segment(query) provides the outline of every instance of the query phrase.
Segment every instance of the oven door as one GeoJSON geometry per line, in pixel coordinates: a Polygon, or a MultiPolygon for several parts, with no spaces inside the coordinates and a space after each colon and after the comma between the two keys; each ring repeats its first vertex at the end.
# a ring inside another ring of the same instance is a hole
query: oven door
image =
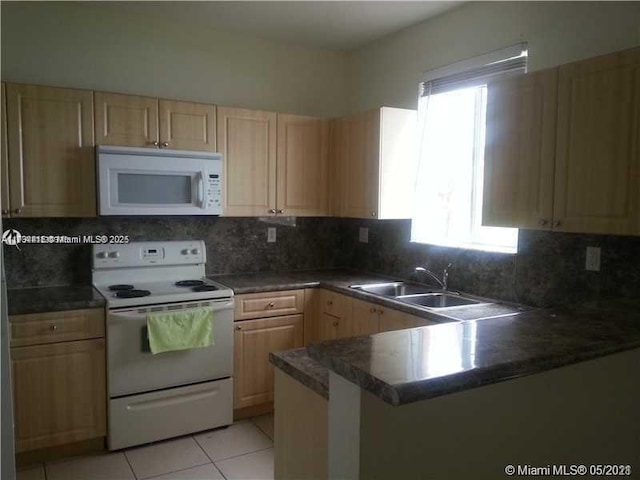
{"type": "Polygon", "coordinates": [[[99,147],[98,153],[99,215],[221,215],[222,162],[219,154],[203,152],[189,152],[173,151],[142,149],[124,149],[120,147],[99,147]]]}
{"type": "Polygon", "coordinates": [[[233,299],[226,298],[217,300],[189,302],[160,306],[149,306],[109,310],[107,318],[107,338],[109,393],[110,398],[228,377],[232,376],[233,358],[233,299]],[[159,311],[194,308],[208,306],[213,307],[213,333],[214,345],[209,347],[153,354],[150,351],[147,333],[147,313],[159,311]]]}

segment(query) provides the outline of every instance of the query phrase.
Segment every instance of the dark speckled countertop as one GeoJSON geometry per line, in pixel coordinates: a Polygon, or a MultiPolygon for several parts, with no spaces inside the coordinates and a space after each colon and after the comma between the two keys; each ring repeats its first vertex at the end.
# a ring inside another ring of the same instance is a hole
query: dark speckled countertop
{"type": "Polygon", "coordinates": [[[307,349],[309,356],[333,371],[394,406],[431,398],[536,373],[618,352],[640,347],[640,300],[622,300],[531,311],[508,317],[443,324],[312,344],[307,349]]]}
{"type": "Polygon", "coordinates": [[[37,287],[33,288],[11,289],[7,289],[7,296],[8,314],[13,315],[59,311],[103,307],[106,303],[104,298],[90,285],[72,285],[69,286],[37,287]]]}
{"type": "Polygon", "coordinates": [[[328,380],[329,374],[328,369],[316,361],[309,357],[306,347],[280,352],[270,353],[269,357],[270,362],[286,373],[328,400],[329,396],[328,380]]]}
{"type": "Polygon", "coordinates": [[[439,312],[422,308],[387,297],[376,295],[350,288],[351,285],[395,281],[400,279],[348,270],[335,270],[321,270],[290,272],[273,272],[208,276],[212,279],[233,289],[236,295],[241,294],[320,287],[411,314],[439,323],[507,315],[527,310],[526,306],[486,299],[491,304],[450,308],[439,312]]]}

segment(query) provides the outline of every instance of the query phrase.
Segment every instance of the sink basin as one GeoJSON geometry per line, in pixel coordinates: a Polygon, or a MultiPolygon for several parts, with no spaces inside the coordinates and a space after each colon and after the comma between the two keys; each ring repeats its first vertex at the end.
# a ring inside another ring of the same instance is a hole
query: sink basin
{"type": "Polygon", "coordinates": [[[360,285],[352,285],[351,288],[358,289],[366,292],[389,297],[398,297],[408,295],[425,294],[429,294],[433,292],[433,290],[426,286],[417,285],[403,282],[390,282],[388,283],[360,285]]]}
{"type": "Polygon", "coordinates": [[[432,308],[443,308],[456,306],[469,305],[481,303],[479,301],[457,295],[432,293],[432,294],[401,296],[396,299],[398,300],[413,304],[419,305],[432,308]]]}

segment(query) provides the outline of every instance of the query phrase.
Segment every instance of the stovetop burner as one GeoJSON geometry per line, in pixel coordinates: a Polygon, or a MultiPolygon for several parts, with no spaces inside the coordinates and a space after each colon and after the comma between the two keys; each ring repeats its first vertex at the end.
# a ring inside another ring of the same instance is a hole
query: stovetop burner
{"type": "Polygon", "coordinates": [[[179,281],[175,283],[176,286],[183,287],[195,287],[204,285],[204,281],[200,280],[182,280],[184,281],[179,281]]]}
{"type": "Polygon", "coordinates": [[[129,290],[125,290],[115,291],[117,292],[113,295],[118,298],[132,298],[149,296],[152,293],[148,290],[127,289],[129,290]]]}
{"type": "Polygon", "coordinates": [[[107,288],[111,291],[122,291],[133,290],[134,286],[133,285],[125,284],[114,284],[116,285],[111,285],[107,288]]]}
{"type": "Polygon", "coordinates": [[[219,289],[215,286],[211,285],[200,285],[192,288],[192,291],[197,292],[199,292],[214,291],[219,289]]]}

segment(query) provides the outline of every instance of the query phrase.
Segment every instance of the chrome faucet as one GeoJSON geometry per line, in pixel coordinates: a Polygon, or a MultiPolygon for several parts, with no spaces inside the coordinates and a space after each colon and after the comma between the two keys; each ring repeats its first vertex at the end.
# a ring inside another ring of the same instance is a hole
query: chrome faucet
{"type": "Polygon", "coordinates": [[[440,286],[443,290],[447,290],[448,286],[448,278],[449,274],[448,270],[453,265],[450,262],[443,271],[441,278],[437,275],[431,271],[423,267],[418,266],[414,270],[415,274],[426,274],[440,286]]]}

